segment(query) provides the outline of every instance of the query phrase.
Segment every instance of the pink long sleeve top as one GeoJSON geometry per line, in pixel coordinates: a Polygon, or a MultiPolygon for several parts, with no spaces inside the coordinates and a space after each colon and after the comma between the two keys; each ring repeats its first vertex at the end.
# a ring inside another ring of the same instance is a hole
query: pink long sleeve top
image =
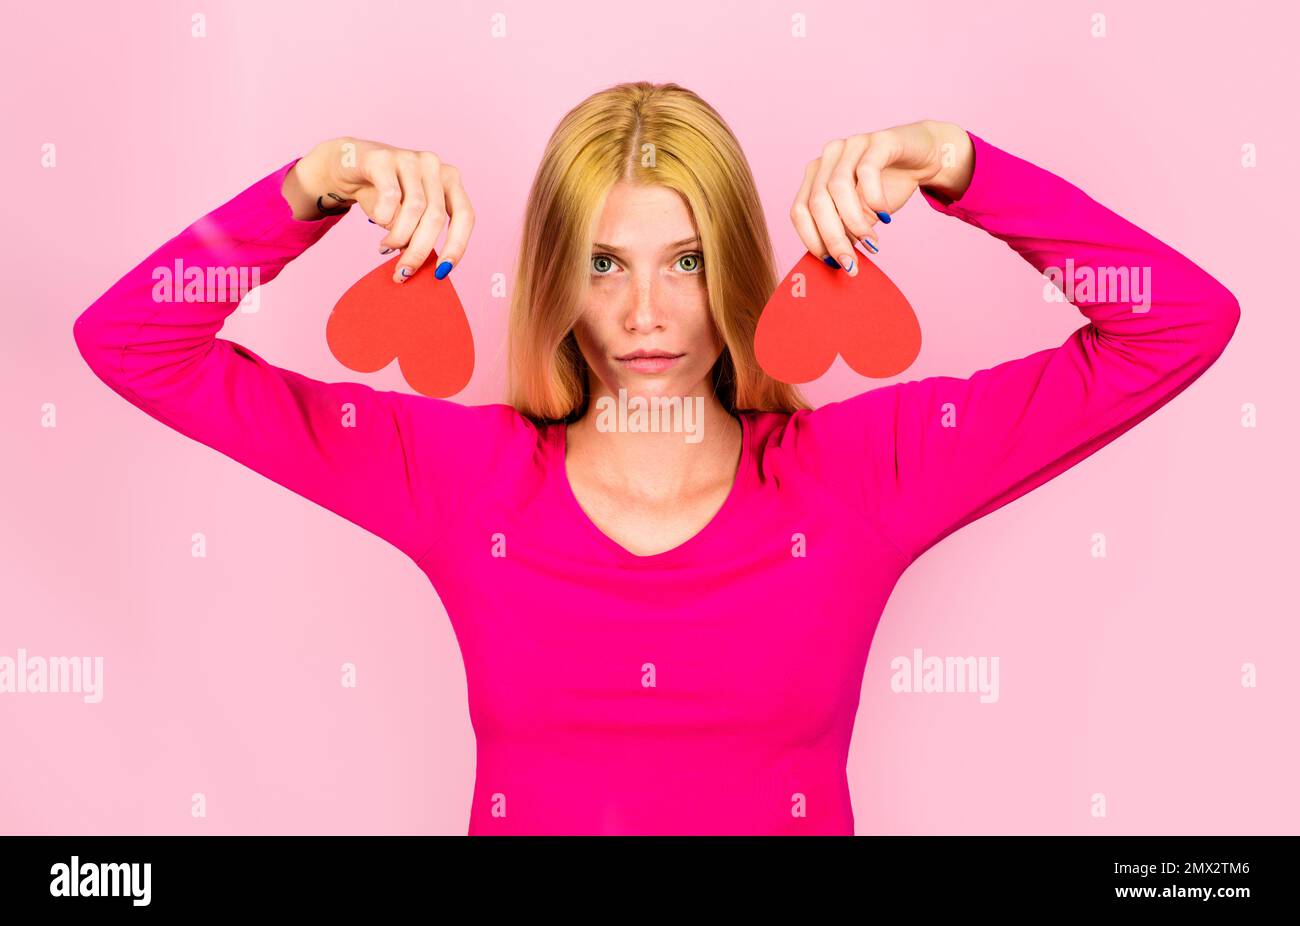
{"type": "Polygon", "coordinates": [[[601,532],[579,506],[565,476],[565,426],[534,424],[506,404],[471,406],[347,382],[323,382],[273,365],[248,348],[217,336],[240,294],[204,301],[154,301],[156,267],[257,267],[265,285],[339,220],[296,221],[280,191],[288,163],[167,241],[78,316],[73,329],[81,355],[106,385],[147,414],[391,542],[425,572],[446,607],[463,656],[478,759],[468,834],[853,834],[846,762],[869,647],[886,600],[907,566],[945,536],[1045,483],[1135,426],[1195,381],[1224,350],[1240,318],[1238,300],[1204,270],[1064,180],[971,134],[976,157],[972,183],[955,203],[921,190],[930,206],[999,238],[1035,268],[1150,268],[1151,300],[1144,312],[1122,297],[1072,300],[1086,322],[1062,344],[964,377],[935,376],[879,388],[807,412],[741,412],[743,447],[731,494],[705,528],[679,546],[655,555],[635,555],[601,532]]]}

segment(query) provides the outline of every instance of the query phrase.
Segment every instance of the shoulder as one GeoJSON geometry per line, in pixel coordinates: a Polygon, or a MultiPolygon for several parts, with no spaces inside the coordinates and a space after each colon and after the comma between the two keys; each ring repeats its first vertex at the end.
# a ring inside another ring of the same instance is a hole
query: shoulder
{"type": "Polygon", "coordinates": [[[801,409],[791,413],[768,411],[745,411],[756,446],[760,448],[781,448],[802,455],[832,453],[866,440],[891,420],[896,410],[901,389],[907,384],[900,383],[867,391],[842,400],[833,401],[812,409],[801,409]]]}
{"type": "Polygon", "coordinates": [[[531,461],[551,436],[550,427],[538,425],[509,404],[493,403],[474,405],[414,394],[393,392],[392,396],[405,440],[413,453],[425,459],[437,459],[436,465],[445,475],[458,477],[468,484],[500,475],[505,468],[531,461]]]}
{"type": "Polygon", "coordinates": [[[868,511],[878,495],[878,487],[889,482],[893,466],[893,425],[903,384],[895,384],[792,413],[758,412],[747,413],[752,430],[752,453],[765,480],[818,486],[822,492],[859,512],[868,511]]]}
{"type": "Polygon", "coordinates": [[[537,439],[542,430],[512,406],[502,403],[471,405],[444,399],[406,393],[393,393],[399,400],[405,413],[414,424],[447,432],[537,439]]]}

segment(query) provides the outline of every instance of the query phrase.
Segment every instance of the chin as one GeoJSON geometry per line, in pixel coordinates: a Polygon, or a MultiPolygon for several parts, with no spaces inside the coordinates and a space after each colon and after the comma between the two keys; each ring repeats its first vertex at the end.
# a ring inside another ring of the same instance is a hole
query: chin
{"type": "Polygon", "coordinates": [[[626,389],[629,398],[634,396],[653,397],[664,397],[681,396],[691,393],[698,379],[680,375],[667,376],[650,374],[638,375],[625,373],[610,389],[616,398],[619,388],[626,389]]]}

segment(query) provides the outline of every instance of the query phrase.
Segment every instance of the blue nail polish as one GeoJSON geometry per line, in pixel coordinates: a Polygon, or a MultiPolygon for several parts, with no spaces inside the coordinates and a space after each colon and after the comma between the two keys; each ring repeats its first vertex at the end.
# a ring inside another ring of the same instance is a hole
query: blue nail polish
{"type": "Polygon", "coordinates": [[[863,243],[874,253],[878,253],[878,248],[869,240],[863,238],[863,243]]]}
{"type": "Polygon", "coordinates": [[[892,220],[890,214],[886,212],[882,212],[878,211],[877,214],[879,220],[888,225],[892,220]]]}
{"type": "Polygon", "coordinates": [[[446,277],[451,271],[453,266],[451,262],[443,259],[436,268],[434,275],[436,279],[440,280],[446,277]]]}
{"type": "Polygon", "coordinates": [[[830,257],[828,256],[823,258],[823,262],[827,264],[830,268],[835,269],[841,269],[839,263],[830,257]]]}

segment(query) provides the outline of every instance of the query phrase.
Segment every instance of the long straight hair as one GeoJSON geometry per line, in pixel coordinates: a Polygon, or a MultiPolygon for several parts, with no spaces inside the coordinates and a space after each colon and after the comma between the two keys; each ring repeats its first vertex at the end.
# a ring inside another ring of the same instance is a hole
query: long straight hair
{"type": "Polygon", "coordinates": [[[773,251],[751,170],[736,138],[721,116],[696,94],[674,83],[624,82],[591,95],[563,117],[546,146],[527,201],[508,324],[508,403],[536,423],[571,421],[586,413],[589,368],[572,333],[585,299],[596,214],[611,187],[619,181],[663,186],[676,191],[687,201],[701,241],[709,310],[724,348],[711,372],[715,394],[730,414],[746,410],[792,412],[810,407],[796,388],[769,377],[756,362],[752,343],[760,312],[779,283],[773,251]]]}

